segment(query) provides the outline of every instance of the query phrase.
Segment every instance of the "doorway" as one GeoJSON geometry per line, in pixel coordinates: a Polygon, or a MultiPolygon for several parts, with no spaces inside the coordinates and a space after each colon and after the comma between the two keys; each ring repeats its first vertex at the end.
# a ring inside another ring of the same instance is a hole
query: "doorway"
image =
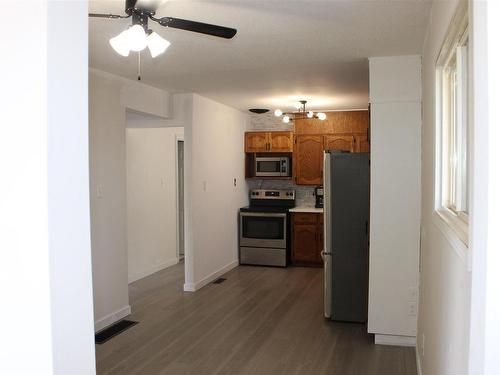
{"type": "Polygon", "coordinates": [[[184,260],[185,241],[184,208],[184,140],[178,137],[177,142],[177,203],[178,211],[177,209],[178,218],[177,216],[178,226],[177,224],[178,232],[177,234],[178,238],[178,256],[179,262],[184,260]]]}

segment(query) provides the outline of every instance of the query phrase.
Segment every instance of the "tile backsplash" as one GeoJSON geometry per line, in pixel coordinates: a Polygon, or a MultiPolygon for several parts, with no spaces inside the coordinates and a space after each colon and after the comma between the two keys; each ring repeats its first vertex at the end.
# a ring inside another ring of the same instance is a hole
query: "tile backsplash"
{"type": "MultiPolygon", "coordinates": [[[[267,189],[294,189],[296,192],[296,206],[307,207],[314,207],[315,203],[314,191],[314,187],[308,186],[300,186],[293,183],[292,180],[248,180],[248,187],[251,189],[258,189],[262,188],[267,189]]],[[[251,115],[250,124],[250,131],[293,131],[293,127],[292,123],[286,124],[282,122],[281,117],[276,117],[271,111],[271,113],[251,115]]]]}
{"type": "Polygon", "coordinates": [[[248,185],[249,189],[291,189],[295,190],[296,194],[296,207],[314,207],[315,204],[314,187],[306,186],[300,186],[295,184],[290,180],[249,180],[248,185]]]}

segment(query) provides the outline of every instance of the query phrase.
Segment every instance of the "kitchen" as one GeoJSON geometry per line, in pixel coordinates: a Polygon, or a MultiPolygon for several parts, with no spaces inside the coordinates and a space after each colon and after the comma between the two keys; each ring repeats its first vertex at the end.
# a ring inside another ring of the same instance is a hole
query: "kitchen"
{"type": "MultiPolygon", "coordinates": [[[[324,316],[337,320],[365,323],[367,319],[368,285],[369,159],[369,109],[315,113],[306,109],[306,100],[297,103],[295,112],[284,114],[278,109],[274,114],[262,113],[252,115],[252,125],[260,130],[245,133],[245,175],[249,185],[250,206],[240,208],[240,264],[286,267],[324,267],[324,316]],[[332,269],[332,237],[335,237],[334,267],[332,269]],[[331,299],[337,301],[332,307],[331,299]]],[[[251,112],[260,112],[254,108],[251,112]]]]}

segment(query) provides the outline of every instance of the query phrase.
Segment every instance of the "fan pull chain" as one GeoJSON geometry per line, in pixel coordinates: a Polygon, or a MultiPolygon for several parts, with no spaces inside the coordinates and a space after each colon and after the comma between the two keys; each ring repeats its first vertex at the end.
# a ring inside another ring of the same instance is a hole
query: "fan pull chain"
{"type": "Polygon", "coordinates": [[[138,55],[138,78],[137,78],[140,82],[141,78],[141,53],[139,50],[138,55]]]}

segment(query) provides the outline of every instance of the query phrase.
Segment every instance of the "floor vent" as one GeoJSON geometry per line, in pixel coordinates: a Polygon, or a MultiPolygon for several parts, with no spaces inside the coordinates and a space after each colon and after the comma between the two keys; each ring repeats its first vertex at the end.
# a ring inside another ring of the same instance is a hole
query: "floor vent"
{"type": "Polygon", "coordinates": [[[127,320],[122,320],[106,328],[95,334],[95,344],[102,344],[121,333],[135,325],[139,323],[139,322],[127,320]]]}
{"type": "Polygon", "coordinates": [[[220,284],[225,281],[226,281],[226,279],[221,277],[222,278],[217,278],[214,282],[213,280],[213,284],[220,284]]]}

